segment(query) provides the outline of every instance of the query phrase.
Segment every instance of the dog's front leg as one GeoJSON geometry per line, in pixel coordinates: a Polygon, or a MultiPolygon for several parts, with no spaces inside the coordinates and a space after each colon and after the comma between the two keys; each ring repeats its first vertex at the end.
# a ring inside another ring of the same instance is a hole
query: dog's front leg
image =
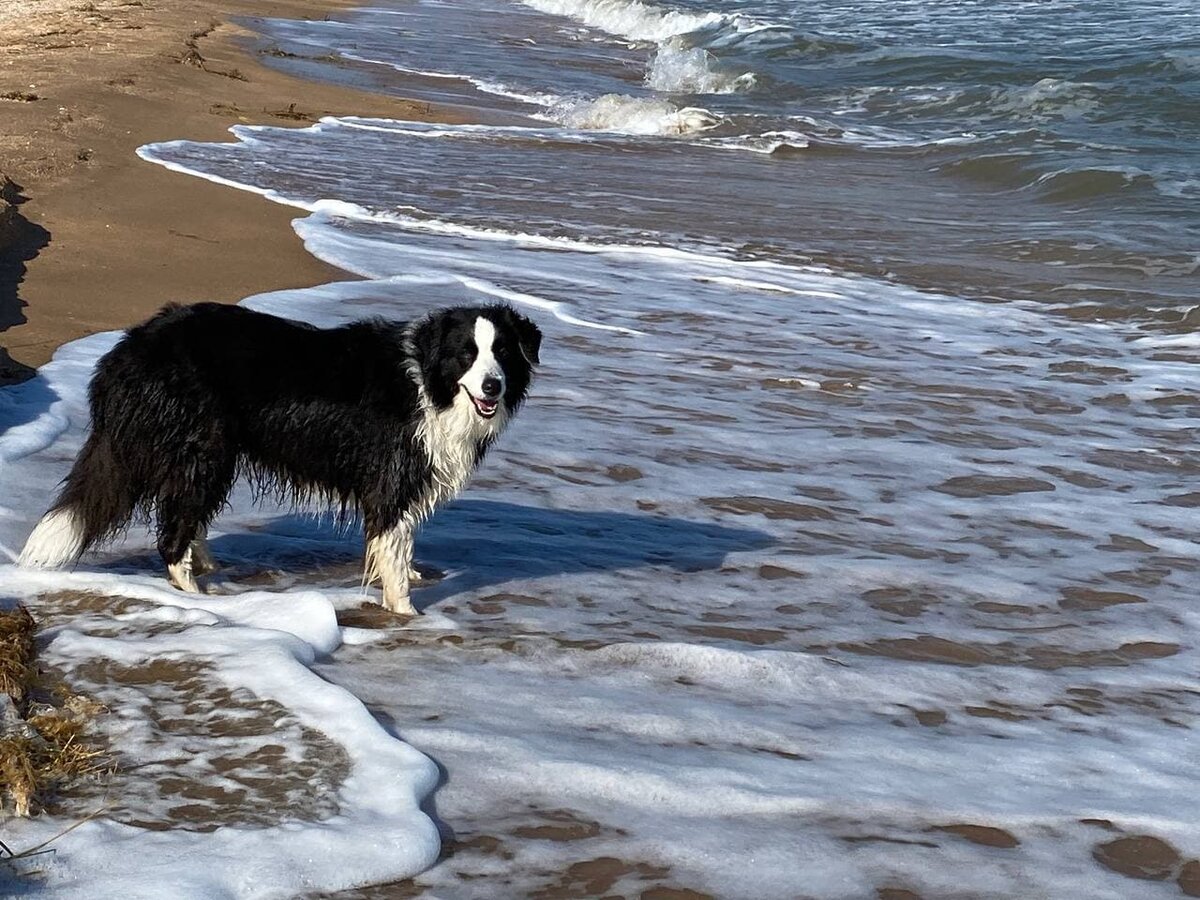
{"type": "Polygon", "coordinates": [[[409,576],[412,566],[413,544],[413,529],[409,524],[402,522],[379,534],[369,536],[367,542],[367,578],[372,581],[378,579],[381,583],[383,594],[383,606],[390,611],[400,615],[413,616],[419,613],[411,603],[409,576]]]}

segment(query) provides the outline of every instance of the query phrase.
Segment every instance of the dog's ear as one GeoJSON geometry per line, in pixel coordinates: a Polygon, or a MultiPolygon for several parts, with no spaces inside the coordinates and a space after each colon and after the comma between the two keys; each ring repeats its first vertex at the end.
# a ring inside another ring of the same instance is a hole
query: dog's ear
{"type": "Polygon", "coordinates": [[[424,389],[437,408],[443,408],[453,401],[457,388],[442,372],[445,356],[442,351],[447,334],[444,316],[431,314],[416,322],[411,335],[411,347],[424,389]]]}
{"type": "Polygon", "coordinates": [[[436,361],[442,340],[442,323],[440,318],[436,316],[426,316],[417,323],[412,333],[411,344],[421,368],[424,369],[436,361]]]}
{"type": "Polygon", "coordinates": [[[512,308],[508,306],[503,306],[503,315],[506,322],[515,332],[522,353],[531,366],[537,366],[540,362],[539,354],[542,338],[541,331],[533,321],[518,313],[512,308]]]}

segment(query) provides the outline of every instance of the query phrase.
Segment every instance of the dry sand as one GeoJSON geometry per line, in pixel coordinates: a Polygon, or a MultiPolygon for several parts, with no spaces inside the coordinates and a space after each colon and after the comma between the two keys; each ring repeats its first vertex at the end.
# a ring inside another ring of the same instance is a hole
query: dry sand
{"type": "Polygon", "coordinates": [[[256,53],[267,46],[228,20],[238,15],[322,18],[332,9],[355,5],[343,0],[1,0],[0,5],[0,174],[16,182],[0,205],[0,384],[27,377],[65,342],[93,332],[129,326],[169,301],[235,301],[259,291],[307,286],[349,276],[308,256],[288,225],[298,211],[141,161],[134,150],[146,142],[179,138],[219,140],[234,122],[302,125],[328,112],[410,118],[452,117],[425,104],[293,78],[259,64],[256,53]]]}

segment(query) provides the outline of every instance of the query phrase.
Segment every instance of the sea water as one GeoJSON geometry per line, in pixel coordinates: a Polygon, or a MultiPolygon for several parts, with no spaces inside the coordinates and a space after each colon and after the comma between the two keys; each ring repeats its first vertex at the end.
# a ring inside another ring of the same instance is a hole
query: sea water
{"type": "MultiPolygon", "coordinates": [[[[232,715],[211,682],[229,686],[247,733],[196,735],[143,709],[115,724],[156,788],[72,833],[50,873],[65,894],[85,870],[106,890],[158,873],[152,860],[103,858],[101,842],[141,842],[149,826],[200,884],[270,896],[412,876],[434,897],[635,895],[666,887],[726,897],[1166,897],[1198,889],[1200,837],[1188,798],[1197,783],[1197,532],[1196,141],[1200,20],[1186,3],[679,3],[487,1],[395,3],[314,22],[255,21],[272,65],[455,106],[457,126],[335,116],[303,129],[236,127],[228,144],[166,143],[142,148],[144,159],[293,205],[308,250],[364,279],[250,298],[245,305],[327,326],[372,314],[405,319],[442,304],[508,301],[539,322],[547,338],[531,399],[466,493],[420,532],[417,561],[445,575],[414,594],[425,616],[403,628],[336,627],[358,603],[358,537],[315,518],[254,506],[243,488],[213,530],[214,551],[230,566],[205,600],[165,589],[144,533],[67,574],[0,573],[6,595],[124,596],[120,626],[84,609],[58,623],[49,656],[111,704],[138,697],[138,662],[167,655],[161,698],[218,719],[232,715]],[[214,875],[180,821],[190,816],[240,848],[241,868],[214,875]],[[242,810],[269,795],[250,762],[279,779],[283,760],[308,768],[263,817],[242,810]]],[[[104,334],[67,346],[36,381],[5,392],[3,543],[19,544],[82,440],[89,369],[116,337],[104,334]]]]}

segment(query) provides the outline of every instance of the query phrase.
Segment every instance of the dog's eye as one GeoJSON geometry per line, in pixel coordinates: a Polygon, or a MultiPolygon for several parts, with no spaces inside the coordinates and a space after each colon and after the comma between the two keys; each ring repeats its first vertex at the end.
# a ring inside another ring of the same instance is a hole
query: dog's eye
{"type": "Polygon", "coordinates": [[[493,353],[496,358],[502,360],[506,358],[509,354],[509,350],[506,344],[496,344],[493,349],[493,353]]]}
{"type": "Polygon", "coordinates": [[[458,358],[459,362],[464,366],[470,366],[473,362],[476,355],[474,351],[467,349],[469,350],[464,350],[459,353],[458,358]]]}

